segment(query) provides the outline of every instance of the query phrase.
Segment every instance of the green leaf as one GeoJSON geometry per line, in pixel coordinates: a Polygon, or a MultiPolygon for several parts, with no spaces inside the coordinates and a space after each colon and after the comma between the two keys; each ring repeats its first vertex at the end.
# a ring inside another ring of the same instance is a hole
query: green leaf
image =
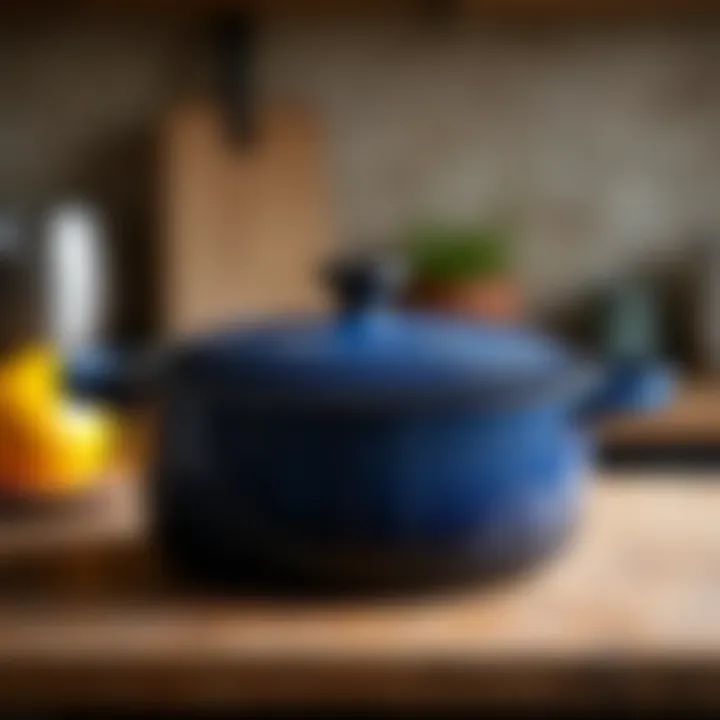
{"type": "Polygon", "coordinates": [[[407,234],[404,244],[413,276],[417,279],[423,281],[446,283],[500,275],[508,272],[512,266],[512,257],[510,237],[508,230],[498,226],[469,226],[434,223],[428,223],[414,228],[407,234]]]}

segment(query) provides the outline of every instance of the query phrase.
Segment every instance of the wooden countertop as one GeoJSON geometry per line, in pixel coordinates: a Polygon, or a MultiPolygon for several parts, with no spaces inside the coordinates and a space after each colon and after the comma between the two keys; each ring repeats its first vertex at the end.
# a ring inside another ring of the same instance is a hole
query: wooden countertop
{"type": "Polygon", "coordinates": [[[666,408],[654,413],[633,415],[625,415],[607,419],[601,426],[601,438],[607,443],[618,445],[655,445],[667,443],[678,444],[711,443],[720,444],[720,378],[696,378],[684,380],[678,389],[676,400],[666,408]]]}
{"type": "Polygon", "coordinates": [[[622,700],[720,703],[720,483],[707,476],[636,476],[624,483],[620,477],[604,478],[589,493],[586,512],[578,534],[557,558],[523,577],[489,588],[478,587],[429,597],[298,602],[252,598],[220,599],[180,591],[161,573],[145,540],[134,483],[115,482],[92,508],[52,520],[6,520],[0,526],[0,703],[31,704],[133,702],[201,705],[234,702],[253,707],[312,702],[406,706],[424,702],[580,705],[622,700]]]}

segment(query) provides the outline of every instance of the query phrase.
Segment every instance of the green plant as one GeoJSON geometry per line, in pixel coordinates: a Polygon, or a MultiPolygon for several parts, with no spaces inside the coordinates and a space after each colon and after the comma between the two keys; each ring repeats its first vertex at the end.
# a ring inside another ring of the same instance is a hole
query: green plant
{"type": "Polygon", "coordinates": [[[421,282],[450,283],[473,279],[493,277],[507,273],[512,267],[512,245],[509,230],[499,226],[471,226],[434,223],[415,227],[407,235],[404,243],[412,277],[421,282]]]}

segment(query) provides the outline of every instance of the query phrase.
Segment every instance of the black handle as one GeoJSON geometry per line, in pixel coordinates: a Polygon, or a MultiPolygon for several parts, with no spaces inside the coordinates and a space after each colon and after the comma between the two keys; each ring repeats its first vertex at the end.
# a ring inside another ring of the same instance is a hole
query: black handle
{"type": "Polygon", "coordinates": [[[249,14],[239,12],[218,18],[213,28],[213,37],[215,48],[217,72],[217,89],[225,110],[228,133],[232,141],[249,142],[255,137],[256,132],[254,72],[255,68],[257,24],[254,18],[249,14]]]}
{"type": "Polygon", "coordinates": [[[398,257],[385,257],[373,255],[358,255],[343,257],[332,261],[326,269],[326,277],[334,292],[340,309],[345,312],[356,312],[389,304],[398,293],[405,282],[407,272],[405,264],[398,257]]]}

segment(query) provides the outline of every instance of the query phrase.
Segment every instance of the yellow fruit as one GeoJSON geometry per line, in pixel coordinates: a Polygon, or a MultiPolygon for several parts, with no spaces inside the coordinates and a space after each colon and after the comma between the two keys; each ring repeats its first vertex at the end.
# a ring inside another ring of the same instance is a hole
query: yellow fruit
{"type": "Polygon", "coordinates": [[[35,345],[17,351],[0,363],[0,400],[2,404],[15,405],[15,410],[20,411],[58,394],[60,387],[60,358],[50,345],[35,345]]]}
{"type": "Polygon", "coordinates": [[[39,423],[38,442],[40,472],[36,477],[38,481],[36,487],[44,492],[62,492],[76,490],[93,483],[107,465],[110,458],[112,441],[115,434],[111,419],[106,413],[95,408],[77,405],[58,403],[52,411],[39,423]]]}
{"type": "Polygon", "coordinates": [[[116,432],[112,417],[101,409],[66,402],[62,395],[59,381],[60,361],[51,348],[35,347],[19,352],[0,365],[0,487],[15,493],[50,495],[67,494],[91,485],[107,466],[111,456],[116,432]]]}

